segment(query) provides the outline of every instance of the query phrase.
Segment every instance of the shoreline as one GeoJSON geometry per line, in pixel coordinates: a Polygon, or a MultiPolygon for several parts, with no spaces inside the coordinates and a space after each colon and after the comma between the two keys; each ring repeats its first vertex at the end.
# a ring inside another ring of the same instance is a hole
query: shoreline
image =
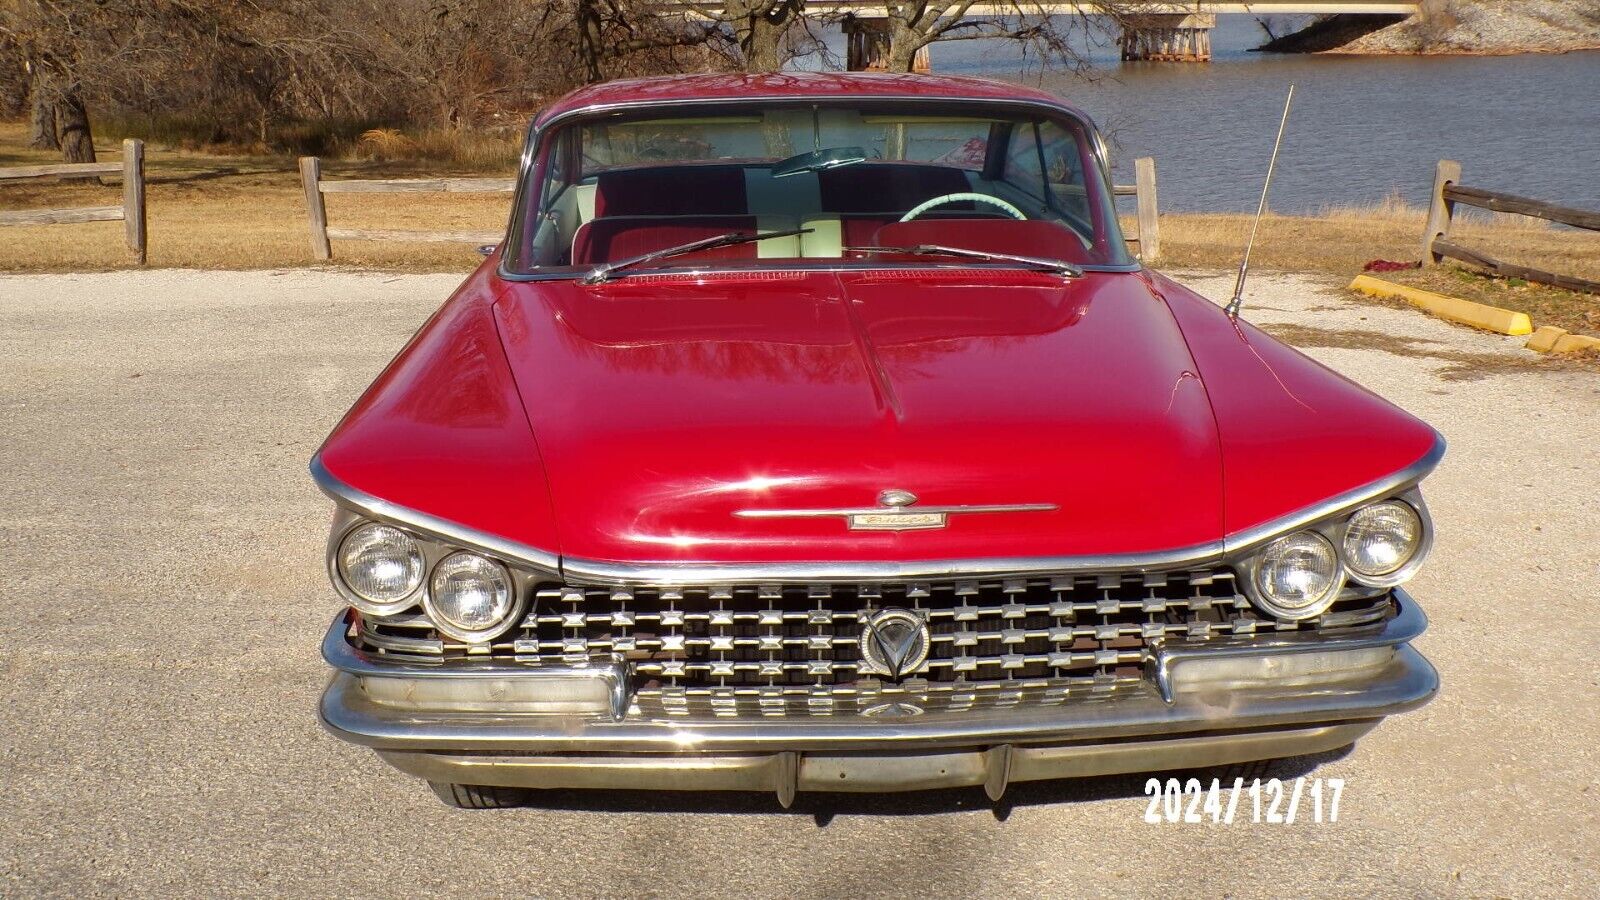
{"type": "Polygon", "coordinates": [[[1600,49],[1600,3],[1595,0],[1530,0],[1514,5],[1471,0],[1425,0],[1416,15],[1337,14],[1317,17],[1297,31],[1270,40],[1256,50],[1264,52],[1351,56],[1506,56],[1539,53],[1566,53],[1600,49]]]}
{"type": "Polygon", "coordinates": [[[1600,41],[1592,45],[1558,48],[1539,47],[1535,46],[1515,48],[1460,48],[1426,49],[1410,51],[1398,50],[1348,50],[1338,49],[1319,51],[1276,51],[1257,48],[1250,52],[1347,57],[1481,57],[1504,57],[1526,55],[1558,56],[1567,54],[1600,52],[1600,41]]]}

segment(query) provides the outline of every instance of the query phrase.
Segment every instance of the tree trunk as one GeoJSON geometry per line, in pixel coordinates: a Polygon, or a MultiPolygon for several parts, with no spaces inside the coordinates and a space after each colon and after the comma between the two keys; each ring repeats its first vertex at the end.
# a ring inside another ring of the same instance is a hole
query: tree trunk
{"type": "Polygon", "coordinates": [[[576,10],[578,49],[580,76],[586,84],[594,84],[605,80],[601,62],[604,54],[602,21],[596,0],[579,0],[576,10]]]}
{"type": "Polygon", "coordinates": [[[33,65],[29,67],[33,73],[30,85],[31,105],[31,124],[29,146],[38,149],[56,150],[61,149],[57,123],[57,109],[51,92],[37,65],[33,65]]]}
{"type": "Polygon", "coordinates": [[[752,73],[779,72],[785,60],[784,45],[786,33],[802,12],[803,0],[747,0],[747,2],[729,2],[725,8],[744,59],[746,71],[752,73]]]}
{"type": "Polygon", "coordinates": [[[890,18],[889,23],[889,47],[884,59],[885,71],[897,73],[909,73],[914,70],[917,53],[921,46],[919,35],[901,20],[890,18]]]}
{"type": "Polygon", "coordinates": [[[76,89],[70,89],[62,95],[57,110],[61,147],[65,161],[71,163],[96,162],[96,157],[87,109],[81,96],[76,89]]]}
{"type": "Polygon", "coordinates": [[[747,34],[747,40],[741,41],[746,63],[746,71],[753,73],[765,73],[776,72],[781,68],[783,60],[780,50],[782,34],[779,30],[768,27],[758,20],[747,34]]]}
{"type": "Polygon", "coordinates": [[[53,105],[36,96],[32,102],[31,124],[29,146],[36,149],[56,150],[60,149],[60,143],[56,128],[56,110],[53,105]]]}

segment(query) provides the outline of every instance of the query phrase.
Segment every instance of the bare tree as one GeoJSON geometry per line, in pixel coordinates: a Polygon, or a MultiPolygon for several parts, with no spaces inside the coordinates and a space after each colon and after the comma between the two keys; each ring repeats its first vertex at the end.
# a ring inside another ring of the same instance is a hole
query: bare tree
{"type": "Polygon", "coordinates": [[[731,64],[735,51],[730,33],[720,16],[710,17],[691,10],[689,15],[664,14],[659,7],[636,0],[572,0],[570,12],[554,2],[546,8],[571,20],[563,26],[573,30],[577,49],[575,82],[595,83],[618,76],[679,71],[682,67],[674,51],[693,50],[703,51],[694,62],[716,66],[731,64]]]}
{"type": "Polygon", "coordinates": [[[728,0],[719,7],[702,8],[702,14],[713,20],[722,22],[729,28],[742,56],[743,68],[749,72],[777,72],[789,58],[785,51],[790,30],[804,18],[805,0],[728,0]]]}
{"type": "Polygon", "coordinates": [[[57,0],[10,0],[1,11],[0,31],[18,47],[26,62],[29,79],[33,146],[60,150],[67,162],[92,162],[96,160],[83,86],[81,49],[93,33],[105,26],[97,4],[79,4],[57,0]]]}
{"type": "Polygon", "coordinates": [[[887,47],[881,60],[886,71],[911,72],[918,52],[936,42],[979,39],[1013,41],[1033,50],[1045,59],[1057,61],[1077,70],[1088,63],[1070,41],[1075,33],[1115,29],[1136,3],[1108,0],[1098,5],[1094,13],[1082,12],[1071,15],[1052,15],[1046,3],[1022,0],[984,5],[1005,9],[1003,14],[968,15],[977,0],[885,0],[881,8],[887,21],[887,47]]]}

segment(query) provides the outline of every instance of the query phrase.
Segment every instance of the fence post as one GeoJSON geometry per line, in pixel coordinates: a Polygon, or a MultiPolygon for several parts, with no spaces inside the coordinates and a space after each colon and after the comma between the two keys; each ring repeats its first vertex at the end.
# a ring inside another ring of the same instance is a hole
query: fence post
{"type": "Polygon", "coordinates": [[[142,266],[147,262],[147,228],[144,171],[144,143],[139,139],[124,139],[122,149],[123,211],[126,244],[134,257],[135,264],[142,266]]]}
{"type": "Polygon", "coordinates": [[[1155,163],[1152,157],[1142,157],[1135,160],[1136,178],[1136,196],[1140,258],[1144,263],[1154,263],[1159,256],[1160,246],[1158,223],[1158,210],[1155,163]]]}
{"type": "Polygon", "coordinates": [[[327,232],[327,218],[324,198],[320,186],[320,160],[316,157],[301,157],[298,162],[305,194],[310,232],[310,240],[314,258],[318,260],[327,260],[331,258],[331,249],[327,232]]]}
{"type": "Polygon", "coordinates": [[[1437,265],[1443,257],[1433,251],[1433,243],[1437,240],[1448,236],[1453,216],[1454,202],[1446,199],[1443,192],[1447,185],[1459,183],[1461,176],[1461,167],[1458,161],[1442,160],[1437,163],[1422,247],[1422,265],[1427,266],[1437,265]]]}

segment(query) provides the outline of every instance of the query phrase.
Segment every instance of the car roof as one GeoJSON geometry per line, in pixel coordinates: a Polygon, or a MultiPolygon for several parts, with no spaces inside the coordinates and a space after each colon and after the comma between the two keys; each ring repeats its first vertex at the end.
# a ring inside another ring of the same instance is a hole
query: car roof
{"type": "Polygon", "coordinates": [[[610,81],[577,89],[546,108],[537,119],[541,123],[580,109],[624,104],[704,101],[858,97],[988,101],[1003,100],[1049,105],[1083,117],[1080,112],[1051,94],[1016,84],[972,77],[922,74],[796,72],[760,74],[710,74],[655,77],[610,81]]]}

